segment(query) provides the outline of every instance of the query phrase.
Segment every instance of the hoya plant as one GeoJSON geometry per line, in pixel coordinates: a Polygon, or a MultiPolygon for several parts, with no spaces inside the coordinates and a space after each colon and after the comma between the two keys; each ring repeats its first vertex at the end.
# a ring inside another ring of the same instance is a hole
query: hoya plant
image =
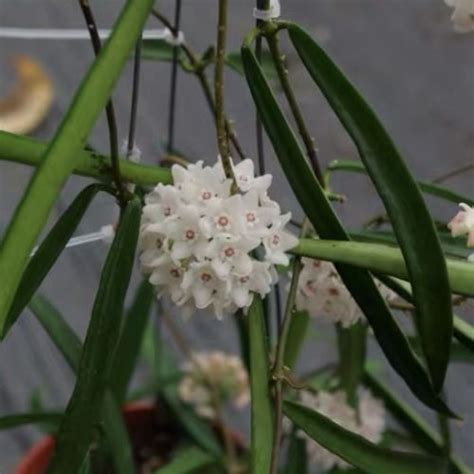
{"type": "MultiPolygon", "coordinates": [[[[47,433],[19,465],[17,473],[159,473],[302,474],[311,472],[428,473],[468,473],[473,471],[452,450],[451,431],[465,415],[449,403],[448,365],[473,360],[474,326],[454,313],[474,296],[474,206],[473,199],[441,184],[416,180],[376,113],[344,73],[305,28],[282,18],[278,0],[258,0],[253,11],[255,25],[242,40],[240,52],[225,48],[229,27],[228,0],[215,0],[218,20],[210,47],[198,54],[180,30],[181,2],[177,0],[175,19],[169,20],[152,0],[127,0],[111,31],[103,34],[97,27],[91,3],[80,0],[77,5],[83,14],[95,57],[53,137],[46,142],[7,132],[0,132],[0,159],[33,166],[33,175],[2,237],[0,249],[0,333],[3,341],[28,310],[38,319],[75,374],[75,385],[67,405],[52,412],[36,401],[29,412],[1,414],[0,430],[33,423],[47,433]],[[85,336],[82,340],[39,288],[67,246],[99,238],[107,241],[108,249],[85,336]],[[135,143],[141,60],[171,62],[172,74],[167,149],[157,165],[141,154],[135,143]],[[289,53],[296,57],[312,81],[312,94],[322,94],[358,150],[358,160],[336,160],[323,168],[314,138],[318,126],[308,122],[299,105],[301,98],[284,57],[289,53]],[[178,70],[196,77],[215,122],[215,148],[207,151],[214,160],[196,160],[182,154],[173,141],[178,70]],[[384,213],[356,231],[346,229],[333,204],[345,198],[332,179],[337,172],[365,174],[383,203],[384,213]],[[255,104],[257,119],[257,147],[241,142],[226,112],[225,68],[241,76],[255,104]],[[234,321],[241,354],[200,348],[180,323],[187,319],[210,318],[234,321]],[[112,93],[128,61],[134,61],[130,124],[126,144],[120,149],[112,93]],[[117,222],[94,235],[76,237],[76,230],[96,197],[104,193],[112,196],[117,208],[117,222]],[[311,370],[303,373],[298,364],[302,350],[312,353],[318,320],[324,320],[334,331],[337,360],[327,364],[310,360],[311,370]],[[265,165],[271,160],[279,165],[304,216],[298,221],[280,204],[265,165]],[[75,174],[91,179],[44,237],[43,230],[64,186],[75,174]],[[88,136],[105,110],[111,147],[108,152],[91,150],[88,136]],[[453,208],[451,222],[435,222],[426,203],[425,194],[445,201],[453,208]],[[140,358],[148,365],[148,381],[138,387],[130,381],[140,358]],[[231,428],[232,415],[251,418],[249,439],[231,428]],[[385,370],[391,370],[406,387],[403,398],[385,382],[385,370]],[[371,340],[381,348],[387,369],[368,357],[366,347],[371,340]],[[124,307],[133,270],[140,270],[141,280],[128,307],[124,307]],[[418,412],[421,404],[438,421],[435,428],[418,412]],[[145,22],[158,21],[162,30],[144,30],[145,22]],[[273,147],[264,154],[264,134],[273,147]],[[163,337],[163,326],[174,342],[163,337]]],[[[454,28],[465,33],[473,28],[473,2],[452,0],[454,28]]]]}

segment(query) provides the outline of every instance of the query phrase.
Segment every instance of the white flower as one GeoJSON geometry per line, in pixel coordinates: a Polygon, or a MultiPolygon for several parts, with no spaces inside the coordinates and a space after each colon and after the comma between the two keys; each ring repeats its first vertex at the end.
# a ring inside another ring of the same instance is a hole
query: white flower
{"type": "MultiPolygon", "coordinates": [[[[307,258],[302,259],[303,267],[299,277],[298,290],[296,297],[296,306],[299,311],[307,311],[312,317],[319,318],[324,318],[333,323],[339,323],[346,328],[354,324],[363,318],[363,314],[356,302],[347,289],[338,275],[334,266],[330,263],[307,258]]],[[[377,282],[380,291],[385,299],[391,300],[397,296],[389,289],[377,282]]]]}
{"type": "Polygon", "coordinates": [[[175,165],[172,169],[174,185],[159,185],[146,197],[140,230],[140,262],[142,271],[150,276],[150,282],[156,286],[159,295],[169,295],[175,304],[202,309],[210,307],[219,319],[226,313],[234,312],[239,308],[248,309],[256,292],[263,297],[271,291],[271,286],[277,281],[274,264],[288,264],[286,252],[297,244],[297,239],[283,229],[292,215],[281,215],[279,205],[270,199],[267,192],[271,182],[271,176],[254,177],[254,164],[248,159],[233,167],[239,188],[237,194],[231,195],[231,181],[225,177],[221,162],[211,167],[199,162],[185,168],[175,165]],[[255,253],[262,254],[263,261],[256,260],[255,253]]]}
{"type": "MultiPolygon", "coordinates": [[[[332,393],[321,391],[315,394],[303,390],[300,395],[302,404],[318,412],[344,428],[365,438],[374,443],[380,443],[385,427],[386,412],[382,401],[376,398],[368,391],[364,390],[359,393],[357,407],[353,408],[347,402],[345,392],[339,391],[332,393]]],[[[300,431],[297,434],[306,440],[308,455],[312,463],[318,465],[326,472],[336,467],[343,469],[350,467],[348,463],[316,442],[305,433],[300,431]]]]}
{"type": "MultiPolygon", "coordinates": [[[[474,208],[464,203],[459,204],[462,210],[458,212],[454,218],[449,222],[447,226],[451,231],[453,237],[456,237],[464,235],[468,235],[467,243],[467,247],[474,247],[474,208]]],[[[474,262],[474,254],[471,254],[467,259],[474,262]]]]}
{"type": "Polygon", "coordinates": [[[191,361],[184,366],[185,375],[178,386],[178,392],[181,399],[194,406],[198,414],[209,419],[215,418],[215,410],[216,402],[220,405],[229,401],[235,408],[242,409],[248,404],[250,397],[248,375],[239,357],[228,355],[222,352],[216,352],[194,354],[191,361]]]}
{"type": "Polygon", "coordinates": [[[463,33],[467,33],[474,30],[474,0],[445,0],[445,3],[449,6],[455,8],[451,17],[454,27],[457,32],[463,33]]]}

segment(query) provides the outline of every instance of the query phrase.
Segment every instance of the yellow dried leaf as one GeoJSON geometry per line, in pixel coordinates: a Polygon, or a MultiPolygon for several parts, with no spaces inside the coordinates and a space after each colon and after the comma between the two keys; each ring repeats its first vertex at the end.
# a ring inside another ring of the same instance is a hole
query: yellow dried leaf
{"type": "Polygon", "coordinates": [[[39,126],[49,111],[53,100],[53,88],[52,83],[48,76],[41,66],[34,60],[26,56],[17,56],[13,60],[18,79],[15,85],[7,96],[0,100],[0,130],[18,134],[26,134],[31,132],[39,126]]]}

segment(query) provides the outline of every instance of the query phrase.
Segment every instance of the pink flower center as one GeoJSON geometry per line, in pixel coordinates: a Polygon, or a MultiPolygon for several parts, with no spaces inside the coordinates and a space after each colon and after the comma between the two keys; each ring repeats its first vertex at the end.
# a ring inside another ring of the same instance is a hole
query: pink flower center
{"type": "Polygon", "coordinates": [[[329,289],[329,294],[333,296],[338,296],[340,293],[338,289],[333,287],[329,289]]]}
{"type": "Polygon", "coordinates": [[[254,212],[248,212],[246,215],[247,222],[252,223],[254,223],[256,220],[256,216],[254,212]]]}
{"type": "Polygon", "coordinates": [[[244,276],[246,277],[240,277],[239,282],[240,280],[240,283],[244,284],[248,282],[250,278],[249,276],[244,276]]]}
{"type": "Polygon", "coordinates": [[[230,247],[227,247],[224,251],[225,256],[229,258],[235,255],[235,251],[234,248],[230,247]]]}
{"type": "Polygon", "coordinates": [[[280,236],[276,234],[275,233],[272,237],[271,242],[273,246],[278,246],[280,242],[280,236]]]}
{"type": "Polygon", "coordinates": [[[193,240],[195,238],[196,234],[194,230],[193,229],[189,229],[185,231],[185,236],[187,240],[193,240]]]}
{"type": "Polygon", "coordinates": [[[201,197],[203,200],[207,200],[211,199],[212,195],[212,193],[208,191],[203,191],[201,195],[201,197]]]}
{"type": "Polygon", "coordinates": [[[218,217],[217,222],[218,226],[219,226],[222,228],[226,228],[229,224],[229,218],[226,216],[222,215],[218,217]]]}
{"type": "Polygon", "coordinates": [[[169,273],[175,278],[179,278],[180,277],[180,273],[179,269],[176,268],[172,268],[169,273]]]}
{"type": "Polygon", "coordinates": [[[208,273],[202,273],[200,278],[201,278],[202,281],[206,283],[212,280],[212,276],[208,273]]]}

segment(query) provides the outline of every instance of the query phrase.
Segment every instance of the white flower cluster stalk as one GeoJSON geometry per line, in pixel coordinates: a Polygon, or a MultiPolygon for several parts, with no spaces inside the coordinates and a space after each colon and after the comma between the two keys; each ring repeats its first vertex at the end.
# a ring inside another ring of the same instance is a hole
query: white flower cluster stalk
{"type": "MultiPolygon", "coordinates": [[[[474,248],[474,208],[464,203],[460,203],[459,205],[461,209],[452,220],[448,223],[448,227],[451,231],[453,237],[456,237],[464,235],[468,235],[467,242],[467,247],[474,248]]],[[[468,257],[468,261],[474,262],[474,253],[468,257]]]]}
{"type": "Polygon", "coordinates": [[[218,318],[239,308],[249,308],[255,293],[265,297],[277,279],[274,264],[286,265],[290,262],[286,252],[297,244],[297,239],[284,229],[291,217],[290,213],[282,215],[278,204],[269,198],[267,193],[272,181],[271,175],[254,177],[254,166],[252,160],[244,160],[233,168],[238,188],[237,194],[231,194],[231,180],[226,179],[221,162],[211,167],[199,162],[186,168],[176,165],[172,166],[173,185],[159,185],[146,197],[141,226],[140,248],[141,252],[140,259],[142,271],[149,275],[149,281],[156,286],[158,295],[169,295],[174,303],[180,306],[185,305],[191,310],[211,307],[218,318]],[[261,252],[262,260],[255,259],[254,252],[261,252]]]}
{"type": "MultiPolygon", "coordinates": [[[[315,318],[323,318],[333,323],[339,323],[346,328],[356,323],[364,316],[358,305],[345,286],[339,276],[335,268],[332,263],[306,258],[302,259],[303,267],[299,279],[296,300],[296,306],[299,311],[307,311],[309,315],[315,318]]],[[[393,300],[396,296],[390,289],[377,282],[379,289],[386,300],[393,300]]]]}
{"type": "Polygon", "coordinates": [[[215,407],[216,399],[219,405],[229,402],[238,409],[242,409],[249,403],[250,397],[248,375],[239,357],[226,354],[222,352],[216,352],[194,354],[190,362],[184,366],[185,374],[178,387],[179,396],[185,402],[193,405],[199,415],[213,420],[216,415],[215,407]]]}
{"type": "Polygon", "coordinates": [[[466,33],[474,31],[474,0],[445,0],[446,4],[454,9],[451,19],[454,25],[454,29],[458,32],[462,33],[466,33]]]}
{"type": "MultiPolygon", "coordinates": [[[[301,391],[301,402],[306,406],[317,411],[337,424],[354,433],[358,434],[371,442],[376,444],[381,441],[386,422],[386,412],[383,402],[375,397],[368,391],[364,390],[359,393],[357,408],[355,409],[347,403],[345,392],[339,391],[333,393],[322,391],[316,394],[306,391],[301,391]]],[[[306,440],[307,450],[310,461],[324,470],[328,471],[335,467],[344,468],[350,467],[344,460],[329,451],[309,437],[306,433],[299,431],[298,435],[306,440]]]]}

